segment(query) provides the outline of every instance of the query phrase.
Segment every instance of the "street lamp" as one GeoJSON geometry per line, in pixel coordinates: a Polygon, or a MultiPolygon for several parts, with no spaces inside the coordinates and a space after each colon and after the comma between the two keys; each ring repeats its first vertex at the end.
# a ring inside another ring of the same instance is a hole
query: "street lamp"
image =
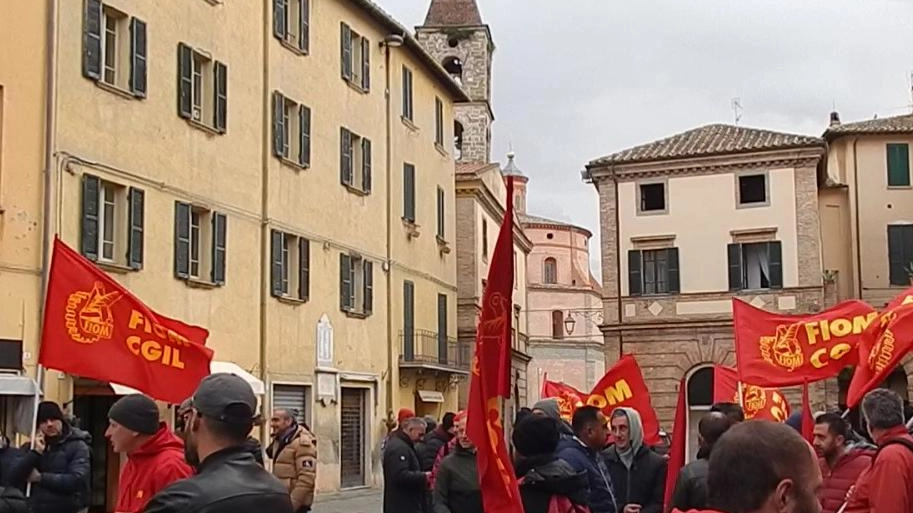
{"type": "Polygon", "coordinates": [[[569,310],[565,318],[564,323],[567,335],[571,335],[573,333],[576,323],[576,322],[572,315],[569,310]]]}

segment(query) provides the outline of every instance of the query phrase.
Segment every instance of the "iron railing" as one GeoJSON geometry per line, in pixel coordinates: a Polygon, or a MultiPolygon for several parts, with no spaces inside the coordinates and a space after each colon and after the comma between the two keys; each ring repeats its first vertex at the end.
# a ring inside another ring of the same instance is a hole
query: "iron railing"
{"type": "Polygon", "coordinates": [[[428,330],[416,330],[412,331],[400,331],[400,342],[401,348],[400,363],[437,365],[464,370],[469,369],[472,353],[471,344],[428,330]]]}

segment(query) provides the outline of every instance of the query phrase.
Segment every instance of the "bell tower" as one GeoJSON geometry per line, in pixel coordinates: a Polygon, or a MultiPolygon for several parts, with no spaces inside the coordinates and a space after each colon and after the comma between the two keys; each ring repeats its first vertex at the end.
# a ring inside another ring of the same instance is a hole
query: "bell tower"
{"type": "Polygon", "coordinates": [[[483,23],[480,12],[475,0],[431,0],[424,24],[416,28],[417,39],[427,52],[440,63],[463,88],[472,101],[455,105],[455,124],[454,128],[457,162],[491,162],[491,126],[494,120],[491,104],[491,74],[494,45],[489,27],[483,23]]]}

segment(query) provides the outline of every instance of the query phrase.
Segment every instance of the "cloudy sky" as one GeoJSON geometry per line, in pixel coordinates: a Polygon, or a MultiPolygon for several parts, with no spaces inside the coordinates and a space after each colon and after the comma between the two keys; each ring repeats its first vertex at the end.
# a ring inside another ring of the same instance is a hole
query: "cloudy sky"
{"type": "MultiPolygon", "coordinates": [[[[493,159],[502,161],[511,143],[519,166],[530,177],[529,212],[579,224],[598,234],[596,190],[580,180],[580,172],[587,160],[709,123],[733,123],[732,98],[739,97],[742,108],[741,125],[820,136],[835,105],[844,121],[911,113],[910,75],[913,71],[913,0],[565,0],[478,0],[484,21],[490,25],[497,48],[494,59],[493,106],[495,114],[493,159]]],[[[430,0],[375,0],[402,23],[411,28],[422,23],[430,0]]],[[[590,243],[594,268],[598,266],[598,239],[590,243]]]]}

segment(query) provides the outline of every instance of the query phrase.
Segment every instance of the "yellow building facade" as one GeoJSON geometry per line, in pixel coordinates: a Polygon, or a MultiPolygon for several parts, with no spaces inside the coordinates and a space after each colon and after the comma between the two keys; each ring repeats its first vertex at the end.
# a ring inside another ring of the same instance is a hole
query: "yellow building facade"
{"type": "MultiPolygon", "coordinates": [[[[318,492],[380,484],[380,447],[395,409],[431,403],[433,416],[457,407],[456,281],[453,105],[469,98],[402,26],[368,0],[245,2],[196,0],[166,7],[148,0],[87,0],[83,2],[41,2],[4,2],[2,36],[9,44],[50,49],[49,74],[41,52],[4,53],[0,66],[0,303],[4,308],[0,337],[21,342],[25,367],[34,368],[39,333],[43,247],[56,235],[111,274],[157,312],[208,328],[218,367],[245,375],[262,393],[262,408],[293,407],[318,436],[318,492]],[[41,172],[46,149],[49,153],[50,184],[46,189],[41,172]],[[416,362],[444,368],[427,373],[413,370],[416,362]],[[45,77],[50,77],[50,95],[45,98],[45,77]]],[[[116,457],[105,449],[106,412],[123,388],[50,371],[43,380],[45,397],[63,402],[96,439],[94,471],[108,473],[107,486],[93,491],[93,507],[108,508],[116,490],[116,457]]]]}

